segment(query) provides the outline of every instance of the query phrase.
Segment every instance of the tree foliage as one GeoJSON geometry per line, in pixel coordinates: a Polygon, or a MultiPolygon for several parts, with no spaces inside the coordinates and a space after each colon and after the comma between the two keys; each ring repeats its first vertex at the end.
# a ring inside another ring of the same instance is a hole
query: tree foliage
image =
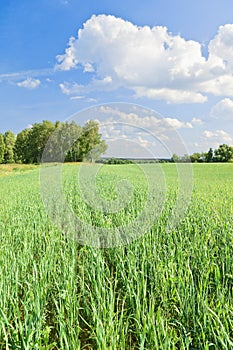
{"type": "Polygon", "coordinates": [[[4,163],[13,163],[15,160],[14,153],[15,141],[15,136],[13,132],[9,131],[7,131],[4,135],[4,142],[5,146],[4,155],[4,163]]]}
{"type": "Polygon", "coordinates": [[[228,162],[232,160],[233,160],[233,147],[226,144],[221,144],[217,150],[215,150],[215,152],[214,161],[219,162],[228,162]]]}
{"type": "Polygon", "coordinates": [[[226,144],[221,144],[217,149],[213,150],[213,148],[210,148],[208,152],[196,153],[192,154],[190,157],[192,162],[208,162],[206,163],[215,162],[226,162],[233,161],[233,147],[226,144]]]}
{"type": "Polygon", "coordinates": [[[0,163],[3,163],[4,159],[5,149],[5,145],[4,138],[3,134],[0,134],[0,163]]]}
{"type": "Polygon", "coordinates": [[[100,158],[101,154],[105,152],[107,148],[105,141],[101,139],[102,136],[99,132],[99,126],[97,122],[93,121],[89,121],[82,127],[73,121],[72,123],[64,122],[59,122],[53,123],[50,121],[44,120],[43,122],[33,124],[32,127],[24,129],[15,136],[11,131],[7,131],[4,135],[0,136],[0,162],[11,163],[15,161],[21,163],[40,163],[43,154],[45,161],[59,162],[68,161],[70,162],[88,160],[94,161],[100,158]]]}
{"type": "Polygon", "coordinates": [[[50,137],[54,131],[55,129],[55,125],[51,122],[46,120],[41,123],[34,123],[28,134],[28,142],[29,148],[27,151],[27,157],[26,162],[29,163],[39,163],[41,159],[43,151],[50,137]]]}
{"type": "Polygon", "coordinates": [[[205,158],[206,162],[212,162],[214,157],[214,152],[212,148],[210,148],[206,155],[206,160],[205,158]]]}
{"type": "Polygon", "coordinates": [[[176,163],[186,163],[190,162],[190,156],[187,154],[182,155],[184,156],[178,156],[178,155],[174,153],[171,158],[171,162],[176,163]]]}
{"type": "MultiPolygon", "coordinates": [[[[53,123],[50,121],[44,120],[43,122],[33,124],[32,127],[24,129],[15,136],[11,131],[7,131],[4,135],[0,133],[0,163],[11,163],[15,162],[22,163],[39,163],[43,154],[46,162],[76,162],[89,161],[93,162],[98,160],[102,154],[106,152],[107,146],[104,140],[102,140],[102,136],[99,132],[99,126],[97,122],[92,120],[88,121],[83,127],[74,122],[59,122],[53,123]]],[[[233,161],[233,147],[226,144],[222,144],[216,149],[210,148],[208,152],[195,152],[190,156],[186,154],[182,156],[175,154],[171,157],[171,162],[228,162],[233,161]]],[[[115,160],[109,160],[107,164],[115,163],[115,160]]]]}
{"type": "Polygon", "coordinates": [[[111,157],[113,158],[106,159],[104,162],[104,164],[113,165],[118,164],[116,165],[123,164],[131,164],[135,163],[133,161],[129,159],[125,159],[117,158],[111,157]]]}
{"type": "Polygon", "coordinates": [[[173,154],[171,161],[176,163],[181,162],[186,162],[191,160],[191,162],[197,163],[208,162],[206,163],[215,162],[228,162],[233,161],[233,146],[230,146],[226,144],[221,144],[217,149],[213,150],[213,148],[210,148],[208,152],[200,152],[202,153],[197,152],[193,153],[189,158],[187,155],[181,156],[176,155],[178,154],[173,154]]]}
{"type": "Polygon", "coordinates": [[[15,145],[15,156],[16,162],[21,163],[28,163],[30,150],[29,137],[30,129],[26,129],[22,131],[17,135],[15,145]]]}

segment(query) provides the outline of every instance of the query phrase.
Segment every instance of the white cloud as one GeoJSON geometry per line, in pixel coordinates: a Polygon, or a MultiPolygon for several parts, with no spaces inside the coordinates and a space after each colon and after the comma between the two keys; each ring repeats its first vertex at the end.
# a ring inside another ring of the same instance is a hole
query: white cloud
{"type": "Polygon", "coordinates": [[[97,99],[93,98],[86,98],[86,100],[85,101],[89,103],[96,103],[97,101],[97,99]]]}
{"type": "Polygon", "coordinates": [[[19,87],[27,88],[29,89],[33,89],[37,88],[40,84],[41,83],[39,79],[27,78],[27,79],[17,83],[16,85],[19,87]]]}
{"type": "Polygon", "coordinates": [[[83,29],[79,29],[77,38],[71,37],[64,54],[57,56],[57,69],[68,70],[82,66],[84,72],[91,73],[92,79],[91,83],[86,86],[78,85],[81,90],[102,89],[113,89],[119,87],[124,87],[134,91],[136,97],[145,97],[153,99],[163,99],[170,103],[203,103],[207,101],[206,94],[233,96],[233,24],[228,24],[220,27],[218,33],[209,44],[209,56],[207,60],[202,54],[200,42],[190,40],[186,40],[179,35],[174,35],[168,31],[166,27],[158,26],[151,28],[147,26],[139,27],[128,21],[112,16],[102,15],[94,16],[84,23],[83,29]]]}
{"type": "Polygon", "coordinates": [[[210,114],[214,118],[224,120],[229,120],[233,121],[233,100],[228,98],[224,98],[226,99],[223,99],[214,106],[213,107],[210,114]]]}
{"type": "Polygon", "coordinates": [[[42,76],[53,75],[54,73],[54,69],[39,69],[37,70],[33,70],[23,71],[12,73],[8,73],[0,74],[0,82],[4,82],[15,83],[20,81],[21,80],[27,80],[29,76],[33,79],[33,80],[37,78],[34,77],[42,76]]]}
{"type": "Polygon", "coordinates": [[[207,80],[199,84],[200,90],[206,93],[210,93],[216,96],[233,96],[233,91],[232,86],[233,88],[233,76],[231,75],[233,72],[229,72],[229,75],[226,74],[222,75],[216,75],[214,79],[207,80]]]}
{"type": "Polygon", "coordinates": [[[98,89],[105,90],[109,90],[109,87],[112,88],[112,78],[108,76],[107,76],[102,79],[93,79],[92,84],[86,85],[86,86],[81,84],[65,82],[58,85],[61,89],[62,93],[66,94],[67,95],[72,95],[84,93],[89,93],[98,89]]]}
{"type": "Polygon", "coordinates": [[[72,100],[81,100],[85,98],[85,96],[79,95],[77,96],[73,96],[69,98],[72,100]]]}
{"type": "MultiPolygon", "coordinates": [[[[68,83],[64,82],[64,83],[59,84],[59,86],[62,92],[63,93],[67,95],[71,94],[70,93],[70,89],[68,83]]],[[[76,91],[75,89],[73,92],[74,93],[72,94],[79,93],[79,90],[76,91]]]]}
{"type": "Polygon", "coordinates": [[[33,127],[33,125],[32,124],[28,124],[26,127],[26,129],[32,129],[33,127]]]}
{"type": "Polygon", "coordinates": [[[122,19],[111,16],[99,15],[101,16],[93,16],[84,24],[84,28],[78,31],[78,38],[71,38],[67,47],[65,54],[57,57],[58,62],[57,69],[69,70],[80,65],[84,67],[84,71],[95,71],[95,76],[94,85],[99,80],[110,85],[119,86],[124,86],[134,90],[137,96],[146,96],[150,98],[167,99],[172,102],[176,101],[181,102],[205,102],[207,98],[187,87],[182,87],[183,80],[188,81],[193,78],[196,73],[196,67],[204,64],[205,60],[201,53],[201,45],[193,41],[186,41],[179,36],[174,36],[164,27],[138,27],[122,19]]]}
{"type": "Polygon", "coordinates": [[[166,99],[167,103],[179,104],[180,103],[203,103],[207,101],[207,97],[199,93],[188,91],[169,89],[164,88],[160,89],[150,89],[143,87],[139,87],[141,88],[135,88],[136,94],[137,97],[141,97],[144,96],[151,99],[166,99]]]}
{"type": "Polygon", "coordinates": [[[210,42],[209,47],[209,60],[210,62],[214,62],[216,68],[217,67],[222,68],[226,68],[227,71],[233,69],[233,24],[227,24],[219,27],[219,30],[217,34],[214,39],[210,42]]]}
{"type": "Polygon", "coordinates": [[[194,117],[193,119],[192,117],[191,123],[194,125],[199,126],[204,124],[204,121],[202,119],[194,117]]]}
{"type": "Polygon", "coordinates": [[[85,102],[92,103],[96,103],[97,101],[96,99],[92,98],[86,98],[85,96],[79,95],[77,96],[72,96],[71,95],[70,100],[81,100],[85,102]]]}
{"type": "Polygon", "coordinates": [[[188,128],[193,128],[192,124],[188,122],[183,122],[179,120],[176,118],[163,118],[165,119],[161,119],[170,126],[175,129],[188,128]]]}
{"type": "Polygon", "coordinates": [[[94,68],[90,63],[86,63],[84,66],[84,72],[90,72],[88,73],[94,72],[94,68]]]}
{"type": "Polygon", "coordinates": [[[100,108],[101,112],[106,114],[107,118],[104,123],[112,123],[113,121],[118,122],[125,123],[125,128],[127,125],[131,126],[133,125],[143,129],[145,129],[145,131],[149,131],[159,133],[162,131],[173,129],[180,129],[185,128],[189,129],[193,127],[191,123],[187,122],[183,122],[176,118],[164,117],[164,118],[151,115],[145,116],[135,113],[128,113],[106,106],[101,106],[100,108]],[[115,117],[113,120],[111,116],[115,117]]]}
{"type": "MultiPolygon", "coordinates": [[[[95,106],[91,113],[96,116],[95,121],[99,123],[100,131],[107,143],[111,142],[115,144],[114,148],[116,153],[119,156],[118,144],[122,144],[122,140],[133,142],[145,148],[151,154],[152,151],[156,156],[163,157],[170,157],[173,153],[182,154],[187,153],[184,143],[178,134],[181,129],[190,129],[193,127],[191,123],[182,121],[176,118],[172,118],[168,117],[164,118],[152,110],[147,110],[136,105],[122,104],[112,103],[114,104],[95,106]]],[[[124,152],[132,152],[130,156],[139,157],[140,152],[135,153],[130,146],[126,142],[124,152]]],[[[108,152],[108,156],[112,152],[108,152]]]]}
{"type": "Polygon", "coordinates": [[[233,96],[233,75],[232,77],[233,69],[233,24],[225,24],[224,26],[220,26],[217,35],[210,42],[208,47],[209,55],[204,74],[205,79],[200,85],[200,89],[204,92],[211,93],[217,96],[233,96]]]}
{"type": "Polygon", "coordinates": [[[213,141],[215,145],[218,145],[223,143],[232,144],[233,144],[233,139],[230,134],[223,130],[219,130],[213,131],[205,130],[203,134],[206,139],[209,139],[213,141]]]}

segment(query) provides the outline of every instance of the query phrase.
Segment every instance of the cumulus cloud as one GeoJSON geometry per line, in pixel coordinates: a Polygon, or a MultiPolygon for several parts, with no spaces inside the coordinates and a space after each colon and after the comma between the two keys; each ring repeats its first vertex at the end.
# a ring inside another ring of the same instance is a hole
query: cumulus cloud
{"type": "Polygon", "coordinates": [[[41,83],[39,79],[27,78],[27,79],[17,83],[17,86],[20,87],[31,89],[33,89],[37,88],[40,84],[41,83]]]}
{"type": "Polygon", "coordinates": [[[213,63],[214,67],[219,67],[220,70],[226,68],[226,70],[232,70],[233,68],[233,24],[227,24],[223,26],[218,27],[220,28],[219,29],[218,33],[212,41],[210,42],[209,47],[209,61],[213,63]]]}
{"type": "Polygon", "coordinates": [[[110,124],[112,129],[110,129],[115,131],[115,126],[118,124],[113,124],[119,122],[124,124],[124,130],[128,127],[135,126],[141,128],[141,132],[146,131],[150,131],[153,133],[159,133],[170,130],[189,129],[194,128],[190,122],[184,122],[176,118],[164,117],[164,118],[153,115],[146,115],[142,116],[141,110],[133,112],[128,113],[108,106],[101,106],[100,109],[101,113],[107,116],[103,124],[99,121],[100,125],[106,125],[110,124]]]}
{"type": "Polygon", "coordinates": [[[78,32],[77,38],[71,37],[64,54],[57,56],[57,69],[66,70],[82,67],[84,72],[92,75],[92,82],[87,86],[79,86],[80,90],[90,90],[94,87],[100,89],[112,89],[120,87],[124,87],[133,91],[136,97],[146,97],[152,99],[163,99],[170,103],[203,103],[207,101],[207,94],[233,96],[233,24],[228,24],[220,27],[218,33],[209,44],[209,55],[207,60],[202,54],[201,43],[191,40],[186,40],[179,35],[174,35],[168,31],[166,27],[158,26],[152,28],[148,26],[140,27],[120,18],[104,15],[93,15],[78,32]]]}
{"type": "Polygon", "coordinates": [[[207,101],[207,97],[202,95],[201,93],[191,92],[189,91],[169,89],[164,88],[160,89],[150,89],[145,87],[141,87],[137,88],[137,86],[135,89],[137,98],[138,97],[143,97],[141,96],[147,97],[151,99],[166,99],[167,103],[179,104],[180,103],[203,103],[207,101]]]}
{"type": "Polygon", "coordinates": [[[191,123],[182,121],[176,118],[164,117],[166,118],[161,117],[152,111],[147,111],[138,106],[133,106],[125,111],[124,108],[118,109],[116,106],[115,108],[108,105],[106,105],[96,107],[96,115],[98,115],[98,119],[96,120],[99,124],[101,133],[106,141],[116,142],[116,145],[123,140],[127,141],[125,144],[125,151],[131,151],[131,148],[127,142],[132,141],[144,148],[151,154],[159,154],[167,157],[171,156],[174,152],[182,153],[185,149],[184,145],[181,140],[177,131],[181,129],[190,129],[193,127],[191,123]]]}
{"type": "Polygon", "coordinates": [[[225,131],[223,130],[219,130],[213,131],[205,130],[203,134],[206,139],[211,140],[213,141],[215,145],[218,145],[223,143],[232,144],[233,144],[233,139],[231,135],[225,131]]]}
{"type": "Polygon", "coordinates": [[[223,99],[219,102],[211,109],[211,113],[210,113],[213,118],[225,120],[229,120],[233,121],[233,100],[228,98],[224,98],[226,99],[223,99]]]}
{"type": "Polygon", "coordinates": [[[86,86],[81,84],[73,83],[66,82],[59,84],[59,86],[62,92],[67,95],[72,95],[76,94],[89,93],[93,91],[96,91],[97,89],[106,90],[115,89],[112,85],[112,78],[108,76],[107,76],[102,79],[93,79],[91,84],[87,85],[86,86]]]}
{"type": "Polygon", "coordinates": [[[193,119],[192,117],[191,123],[196,126],[199,126],[204,124],[204,121],[202,119],[194,117],[193,119]]]}

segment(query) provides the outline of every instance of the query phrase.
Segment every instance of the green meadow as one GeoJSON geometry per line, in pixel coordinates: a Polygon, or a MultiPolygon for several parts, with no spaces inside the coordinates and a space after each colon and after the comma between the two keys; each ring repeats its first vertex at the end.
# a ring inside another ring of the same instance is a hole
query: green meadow
{"type": "MultiPolygon", "coordinates": [[[[81,245],[77,239],[73,239],[52,220],[43,205],[39,180],[40,167],[30,168],[0,169],[0,293],[0,349],[48,350],[52,349],[69,350],[89,349],[110,350],[209,349],[233,349],[233,164],[193,164],[193,188],[186,214],[175,227],[168,229],[168,223],[176,200],[178,185],[175,164],[162,164],[161,168],[165,181],[166,188],[160,214],[155,220],[150,220],[146,233],[125,245],[100,248],[93,246],[81,245]]],[[[103,226],[107,230],[124,225],[126,237],[131,224],[142,211],[147,202],[148,182],[138,165],[105,165],[97,172],[96,179],[97,195],[108,202],[117,200],[119,193],[118,182],[126,179],[132,184],[130,202],[114,212],[104,212],[85,202],[77,182],[77,173],[80,165],[65,164],[62,171],[62,187],[68,204],[74,214],[94,228],[103,226]]],[[[148,163],[147,170],[152,181],[158,165],[148,163]]],[[[91,188],[91,180],[87,175],[85,186],[91,188]]],[[[91,170],[97,165],[90,165],[91,170]]]]}

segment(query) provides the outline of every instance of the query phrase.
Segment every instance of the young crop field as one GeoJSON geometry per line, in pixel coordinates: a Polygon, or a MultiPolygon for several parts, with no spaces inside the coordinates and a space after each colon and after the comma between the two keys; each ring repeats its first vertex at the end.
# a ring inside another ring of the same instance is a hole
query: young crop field
{"type": "Polygon", "coordinates": [[[80,165],[65,164],[62,171],[62,186],[66,202],[73,212],[85,225],[80,229],[87,230],[84,236],[94,243],[96,228],[104,228],[110,237],[104,237],[102,249],[94,244],[82,245],[77,237],[67,233],[65,222],[61,220],[60,225],[56,225],[57,216],[46,210],[41,197],[40,171],[38,167],[29,171],[15,170],[0,177],[0,349],[47,350],[53,349],[66,350],[92,349],[105,350],[213,349],[233,349],[233,164],[193,164],[193,186],[189,205],[185,204],[187,211],[176,226],[167,227],[176,201],[178,185],[176,164],[149,164],[145,166],[157,194],[150,197],[148,212],[152,206],[158,215],[154,220],[149,216],[133,225],[148,201],[148,181],[137,165],[104,165],[96,171],[95,180],[96,191],[93,195],[93,180],[89,176],[99,165],[89,165],[90,171],[83,172],[84,183],[83,188],[77,180],[77,175],[80,165]],[[119,226],[127,244],[118,246],[111,235],[119,226]],[[123,186],[130,195],[130,202],[119,188],[126,180],[132,184],[123,186]],[[132,236],[132,232],[140,229],[140,223],[145,224],[145,233],[132,236]],[[159,183],[159,179],[164,179],[164,187],[159,183]],[[84,199],[92,199],[93,206],[84,199]],[[103,210],[106,202],[111,204],[103,210]],[[158,175],[158,168],[163,176],[158,175]],[[138,238],[132,241],[131,236],[138,238]]]}

